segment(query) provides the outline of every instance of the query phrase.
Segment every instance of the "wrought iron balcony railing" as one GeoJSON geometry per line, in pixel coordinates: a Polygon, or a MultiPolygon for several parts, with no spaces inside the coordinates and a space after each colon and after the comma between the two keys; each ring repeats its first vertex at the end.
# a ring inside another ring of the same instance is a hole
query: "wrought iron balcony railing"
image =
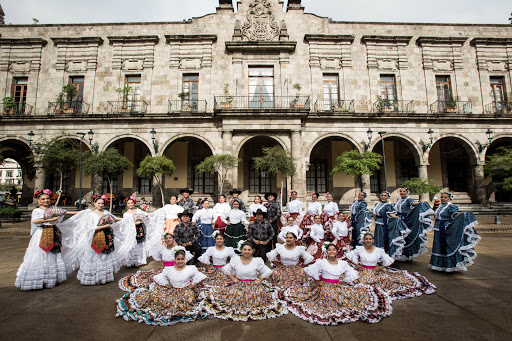
{"type": "Polygon", "coordinates": [[[278,96],[258,95],[256,96],[215,96],[214,103],[214,110],[235,110],[239,109],[252,110],[270,110],[277,109],[300,110],[310,110],[310,96],[278,96]]]}
{"type": "Polygon", "coordinates": [[[72,101],[64,103],[54,102],[50,102],[49,101],[47,115],[63,114],[88,114],[90,106],[88,103],[81,101],[72,101]]]}
{"type": "Polygon", "coordinates": [[[18,115],[16,116],[25,115],[31,115],[33,108],[33,106],[26,103],[16,103],[13,105],[6,104],[4,103],[0,103],[0,112],[5,116],[18,115]]]}
{"type": "Polygon", "coordinates": [[[373,103],[373,112],[378,113],[414,113],[414,108],[413,101],[405,100],[386,100],[382,99],[377,101],[373,103]]]}
{"type": "Polygon", "coordinates": [[[317,100],[315,104],[315,111],[320,112],[330,112],[328,113],[337,112],[342,112],[351,113],[355,112],[354,100],[317,100]]]}
{"type": "Polygon", "coordinates": [[[190,114],[199,113],[207,113],[207,100],[169,100],[168,107],[168,113],[192,113],[190,114]]]}
{"type": "Polygon", "coordinates": [[[433,113],[455,113],[472,114],[472,101],[454,101],[450,100],[448,101],[436,101],[430,105],[430,111],[433,113]]]}
{"type": "Polygon", "coordinates": [[[144,115],[147,111],[147,103],[142,100],[134,100],[130,101],[108,101],[108,114],[117,114],[144,115]]]}
{"type": "Polygon", "coordinates": [[[512,102],[498,101],[499,102],[494,101],[491,103],[486,105],[486,112],[492,114],[511,114],[512,112],[512,102]]]}

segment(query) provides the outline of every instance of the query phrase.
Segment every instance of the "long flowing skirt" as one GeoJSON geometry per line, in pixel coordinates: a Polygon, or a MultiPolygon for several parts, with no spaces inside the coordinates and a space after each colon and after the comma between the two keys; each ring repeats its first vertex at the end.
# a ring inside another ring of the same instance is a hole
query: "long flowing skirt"
{"type": "Polygon", "coordinates": [[[318,259],[323,258],[324,254],[322,249],[323,243],[319,243],[313,240],[311,240],[311,242],[307,248],[306,251],[312,255],[314,257],[315,261],[318,259]]]}
{"type": "Polygon", "coordinates": [[[165,232],[172,234],[175,228],[180,222],[180,220],[176,218],[174,219],[166,218],[165,221],[165,232]]]}
{"type": "Polygon", "coordinates": [[[334,240],[334,236],[332,235],[333,221],[334,218],[331,218],[328,214],[324,212],[321,216],[322,220],[322,224],[324,229],[324,232],[325,240],[330,242],[334,240]]]}
{"type": "Polygon", "coordinates": [[[143,243],[137,243],[132,250],[128,256],[128,258],[125,265],[128,267],[144,265],[147,264],[146,252],[145,247],[145,242],[141,242],[143,243]]]}
{"type": "Polygon", "coordinates": [[[245,239],[246,233],[244,225],[241,223],[237,223],[239,224],[232,224],[227,226],[225,233],[226,240],[225,241],[225,246],[232,247],[236,249],[237,249],[238,245],[238,242],[243,239],[245,239]]]}
{"type": "Polygon", "coordinates": [[[337,258],[340,259],[346,259],[346,258],[345,254],[351,251],[351,246],[350,241],[348,236],[339,240],[335,240],[335,244],[338,250],[337,258]]]}
{"type": "Polygon", "coordinates": [[[354,218],[352,222],[352,234],[351,243],[353,247],[360,245],[364,245],[360,237],[361,233],[366,232],[370,232],[370,227],[372,224],[372,217],[369,212],[365,210],[361,210],[354,218]]]}
{"type": "Polygon", "coordinates": [[[406,218],[405,221],[411,232],[405,239],[405,243],[402,256],[397,258],[399,260],[410,260],[427,252],[426,244],[428,243],[428,238],[427,234],[433,229],[433,223],[429,216],[435,214],[428,203],[422,202],[413,209],[406,218]]]}
{"type": "Polygon", "coordinates": [[[114,275],[121,267],[122,261],[118,255],[117,251],[107,254],[99,253],[101,254],[96,253],[90,246],[85,251],[80,260],[80,267],[78,271],[77,278],[83,285],[91,285],[104,284],[114,280],[114,275]]]}
{"type": "Polygon", "coordinates": [[[261,320],[278,317],[287,313],[287,310],[283,304],[269,293],[262,284],[257,284],[253,281],[249,282],[239,281],[228,287],[212,288],[207,290],[203,293],[205,298],[203,305],[203,309],[209,314],[221,319],[238,321],[261,320]]]}
{"type": "Polygon", "coordinates": [[[57,284],[65,280],[67,276],[66,267],[61,253],[44,252],[39,245],[42,233],[42,228],[35,230],[31,238],[24,257],[23,262],[18,269],[16,277],[15,286],[23,290],[30,290],[46,288],[52,288],[57,284]]]}
{"type": "Polygon", "coordinates": [[[212,235],[214,231],[214,230],[211,224],[200,224],[198,226],[201,233],[201,236],[200,236],[198,241],[202,248],[202,253],[204,253],[208,247],[214,246],[215,245],[215,241],[212,235]]]}
{"type": "Polygon", "coordinates": [[[231,279],[225,274],[220,267],[213,267],[209,269],[202,267],[198,269],[198,270],[208,277],[201,282],[201,286],[208,287],[226,287],[232,283],[231,279]]]}
{"type": "Polygon", "coordinates": [[[271,275],[268,279],[269,284],[274,288],[281,289],[286,289],[292,286],[297,285],[301,285],[307,282],[309,278],[306,274],[302,266],[297,265],[295,266],[281,266],[274,269],[271,275]]]}
{"type": "Polygon", "coordinates": [[[117,300],[117,317],[121,316],[127,321],[132,320],[151,325],[171,325],[181,322],[192,322],[199,318],[203,318],[207,317],[204,313],[200,312],[200,303],[195,292],[187,288],[169,288],[153,283],[148,288],[144,287],[125,294],[123,297],[117,300]]]}
{"type": "Polygon", "coordinates": [[[385,249],[387,254],[394,259],[398,259],[402,257],[403,249],[405,245],[405,239],[410,232],[410,231],[406,224],[399,218],[392,218],[388,219],[387,232],[388,240],[387,246],[385,240],[385,235],[383,224],[378,224],[377,222],[382,222],[382,219],[386,219],[388,218],[378,218],[375,226],[375,246],[381,248],[385,249]]]}
{"type": "Polygon", "coordinates": [[[154,282],[153,277],[161,273],[164,267],[159,267],[159,268],[148,270],[140,270],[127,276],[120,279],[118,283],[119,288],[124,291],[131,291],[136,289],[140,287],[147,287],[154,282]]]}
{"type": "Polygon", "coordinates": [[[309,322],[324,325],[336,325],[342,323],[348,323],[360,320],[375,323],[379,322],[383,317],[390,316],[392,312],[391,299],[382,289],[360,284],[355,286],[351,286],[341,283],[328,283],[321,281],[311,281],[301,286],[294,286],[279,292],[279,298],[286,303],[289,311],[298,317],[309,322]]]}
{"type": "Polygon", "coordinates": [[[354,283],[360,283],[380,288],[388,294],[394,300],[415,297],[424,294],[433,294],[437,288],[424,277],[415,272],[409,272],[405,270],[400,270],[392,268],[389,268],[378,271],[374,269],[366,269],[366,268],[359,272],[359,279],[354,283]]]}
{"type": "Polygon", "coordinates": [[[460,271],[466,271],[468,266],[473,265],[473,260],[477,255],[474,248],[481,238],[473,227],[478,224],[472,212],[464,212],[453,220],[452,224],[447,227],[446,232],[446,252],[442,251],[440,231],[437,231],[438,223],[437,221],[434,235],[434,239],[431,258],[429,266],[433,270],[449,272],[460,271]]]}

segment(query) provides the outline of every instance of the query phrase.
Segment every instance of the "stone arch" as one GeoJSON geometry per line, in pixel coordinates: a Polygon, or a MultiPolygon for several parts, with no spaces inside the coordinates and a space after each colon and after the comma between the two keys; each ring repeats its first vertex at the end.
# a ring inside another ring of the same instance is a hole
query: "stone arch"
{"type": "Polygon", "coordinates": [[[278,136],[264,135],[256,133],[252,134],[250,134],[243,138],[242,140],[234,150],[235,151],[234,156],[239,155],[242,148],[246,143],[255,138],[262,137],[269,138],[275,140],[283,149],[289,153],[290,153],[290,151],[286,144],[284,140],[278,136]]]}
{"type": "Polygon", "coordinates": [[[351,136],[345,134],[339,133],[330,133],[318,137],[311,143],[307,150],[306,155],[306,159],[310,159],[312,151],[319,142],[327,138],[334,137],[338,137],[344,139],[348,141],[353,145],[355,149],[359,151],[360,153],[364,151],[360,144],[355,141],[351,136]]]}
{"type": "Polygon", "coordinates": [[[28,140],[20,137],[8,135],[0,138],[0,150],[2,150],[2,156],[6,159],[12,159],[19,165],[21,169],[23,181],[21,195],[21,203],[26,204],[32,202],[32,198],[35,186],[35,168],[29,160],[29,157],[32,153],[28,140]]]}
{"type": "MultiPolygon", "coordinates": [[[[498,176],[490,176],[489,174],[485,174],[486,177],[485,182],[486,195],[490,202],[512,202],[512,191],[506,191],[501,187],[503,183],[503,178],[498,176]]],[[[504,147],[508,149],[512,149],[512,134],[499,134],[493,138],[491,144],[487,148],[485,152],[486,161],[487,161],[487,157],[496,153],[500,147],[504,147]]]]}
{"type": "MultiPolygon", "coordinates": [[[[450,134],[441,134],[438,139],[434,139],[432,147],[437,143],[442,140],[447,138],[451,138],[460,140],[464,142],[463,146],[466,151],[467,151],[472,162],[475,164],[477,163],[479,159],[478,155],[479,155],[477,147],[466,137],[462,135],[458,134],[454,134],[452,133],[450,134]]],[[[430,153],[432,150],[432,148],[430,148],[427,155],[426,154],[427,160],[430,158],[430,153]]]]}
{"type": "Polygon", "coordinates": [[[174,136],[166,141],[162,146],[162,147],[159,152],[159,155],[163,155],[165,150],[176,141],[180,139],[189,137],[191,138],[195,138],[202,141],[203,142],[209,147],[213,154],[214,154],[215,148],[213,144],[207,139],[203,136],[199,134],[189,133],[182,133],[184,134],[179,134],[174,136]]]}
{"type": "MultiPolygon", "coordinates": [[[[152,155],[154,155],[154,150],[152,145],[138,135],[134,134],[121,134],[123,135],[118,135],[112,138],[100,147],[100,151],[103,151],[107,149],[118,141],[126,138],[130,138],[138,141],[142,143],[147,147],[151,154],[152,155]]],[[[94,139],[93,142],[94,144],[94,139]]]]}
{"type": "MultiPolygon", "coordinates": [[[[389,138],[395,138],[404,141],[408,146],[412,148],[415,153],[413,154],[418,165],[420,164],[422,160],[421,159],[422,151],[420,147],[412,138],[407,135],[399,133],[386,133],[384,136],[384,140],[388,139],[389,138]]],[[[370,147],[370,150],[373,150],[378,143],[379,145],[380,139],[381,141],[380,136],[379,137],[373,140],[370,147]]]]}

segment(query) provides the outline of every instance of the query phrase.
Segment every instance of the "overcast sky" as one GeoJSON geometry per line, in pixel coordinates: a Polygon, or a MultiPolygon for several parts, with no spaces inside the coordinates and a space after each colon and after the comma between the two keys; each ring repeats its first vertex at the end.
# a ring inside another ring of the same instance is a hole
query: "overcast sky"
{"type": "MultiPolygon", "coordinates": [[[[37,18],[40,24],[69,23],[95,23],[132,22],[178,21],[214,12],[219,0],[81,0],[0,0],[3,9],[6,14],[5,22],[15,24],[29,24],[33,22],[32,18],[37,18]]],[[[339,21],[417,22],[424,23],[486,23],[509,24],[512,10],[512,0],[385,0],[350,1],[340,0],[302,0],[307,12],[329,17],[339,21]]]]}

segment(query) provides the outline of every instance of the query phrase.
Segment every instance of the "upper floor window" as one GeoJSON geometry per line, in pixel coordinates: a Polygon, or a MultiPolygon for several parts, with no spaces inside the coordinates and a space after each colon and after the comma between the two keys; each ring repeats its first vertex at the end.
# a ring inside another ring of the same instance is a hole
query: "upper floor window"
{"type": "Polygon", "coordinates": [[[323,74],[323,92],[324,106],[324,110],[330,110],[334,106],[339,105],[339,90],[338,75],[323,74]]]}
{"type": "Polygon", "coordinates": [[[258,109],[273,108],[274,104],[274,71],[273,67],[249,67],[249,107],[251,108],[258,109]]]}
{"type": "Polygon", "coordinates": [[[490,77],[491,91],[492,101],[495,102],[506,102],[506,95],[504,84],[504,77],[490,77]]]}
{"type": "Polygon", "coordinates": [[[450,109],[455,108],[455,104],[453,101],[453,97],[452,93],[451,88],[450,76],[436,76],[436,89],[438,102],[438,108],[437,108],[439,112],[446,112],[450,109]]]}
{"type": "Polygon", "coordinates": [[[13,89],[13,97],[15,102],[21,104],[26,102],[27,92],[28,81],[28,77],[21,77],[17,78],[14,78],[13,89]]]}
{"type": "Polygon", "coordinates": [[[76,90],[76,93],[73,99],[67,99],[70,101],[76,101],[80,102],[83,101],[84,83],[84,77],[82,76],[73,76],[69,78],[69,84],[74,86],[76,90]]]}
{"type": "Polygon", "coordinates": [[[199,75],[197,74],[184,74],[183,77],[183,86],[182,90],[184,94],[183,100],[189,104],[192,109],[197,109],[198,103],[198,97],[199,75]]]}
{"type": "Polygon", "coordinates": [[[133,101],[137,101],[140,100],[141,94],[141,76],[139,75],[126,75],[125,78],[125,86],[131,88],[130,92],[128,94],[128,100],[129,102],[133,101]]]}
{"type": "Polygon", "coordinates": [[[396,80],[395,75],[380,75],[380,97],[383,102],[381,102],[381,107],[384,102],[386,108],[387,107],[394,108],[398,107],[395,104],[397,101],[396,80]]]}

